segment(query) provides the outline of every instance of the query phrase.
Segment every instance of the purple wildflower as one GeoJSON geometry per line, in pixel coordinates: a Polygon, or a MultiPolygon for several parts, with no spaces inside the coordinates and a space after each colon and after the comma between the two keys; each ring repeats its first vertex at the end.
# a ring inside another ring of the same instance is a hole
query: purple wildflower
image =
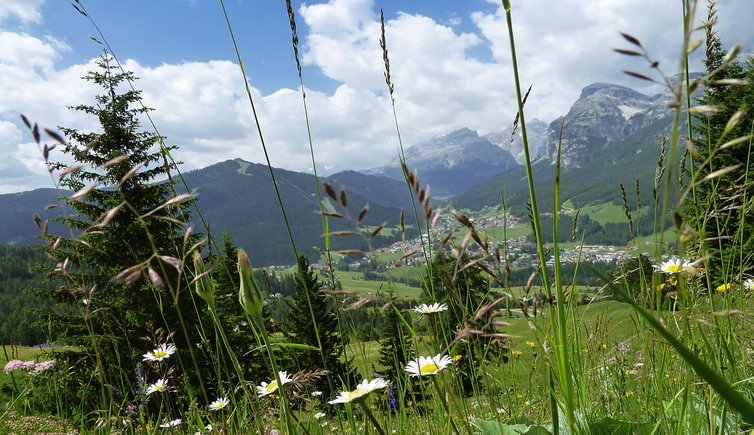
{"type": "Polygon", "coordinates": [[[52,368],[55,362],[55,360],[47,360],[34,364],[33,369],[32,369],[34,374],[37,374],[43,372],[52,368]]]}
{"type": "Polygon", "coordinates": [[[4,371],[5,373],[9,373],[14,371],[23,369],[25,367],[23,366],[24,362],[22,361],[17,359],[13,359],[13,360],[8,361],[6,365],[4,367],[4,371]]]}

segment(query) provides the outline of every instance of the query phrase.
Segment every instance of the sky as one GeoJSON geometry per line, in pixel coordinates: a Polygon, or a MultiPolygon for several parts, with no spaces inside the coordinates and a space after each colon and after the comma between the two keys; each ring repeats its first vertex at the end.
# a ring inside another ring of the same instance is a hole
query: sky
{"type": "MultiPolygon", "coordinates": [[[[67,0],[1,0],[0,11],[0,194],[54,186],[39,150],[18,115],[22,114],[45,128],[69,127],[96,132],[97,120],[67,107],[94,103],[99,88],[80,78],[95,68],[94,63],[103,50],[101,31],[117,59],[140,79],[135,84],[167,144],[179,146],[174,155],[183,172],[233,158],[263,163],[264,155],[219,0],[159,0],[79,1],[92,20],[77,12],[67,0]]],[[[366,169],[385,165],[397,156],[398,140],[384,74],[380,37],[380,9],[384,9],[387,40],[398,123],[404,145],[408,146],[465,126],[483,135],[509,127],[517,109],[505,15],[500,1],[468,0],[397,1],[363,0],[293,1],[313,147],[319,173],[327,174],[347,169],[366,169]]],[[[534,87],[526,108],[526,118],[550,122],[566,113],[585,86],[597,82],[618,83],[652,95],[662,89],[622,74],[627,69],[648,73],[645,61],[616,54],[612,48],[629,48],[618,32],[626,32],[638,37],[668,76],[677,73],[681,48],[681,8],[679,0],[512,0],[513,24],[522,85],[534,87]]],[[[287,13],[284,0],[224,0],[244,64],[272,166],[311,173],[312,162],[287,13]]],[[[717,29],[726,47],[740,42],[746,54],[754,49],[754,34],[749,29],[754,10],[751,0],[719,0],[717,29]]],[[[697,15],[697,26],[707,16],[703,1],[697,15]]],[[[703,70],[697,53],[691,69],[703,70]]],[[[66,157],[54,152],[51,158],[66,161],[66,157]]]]}

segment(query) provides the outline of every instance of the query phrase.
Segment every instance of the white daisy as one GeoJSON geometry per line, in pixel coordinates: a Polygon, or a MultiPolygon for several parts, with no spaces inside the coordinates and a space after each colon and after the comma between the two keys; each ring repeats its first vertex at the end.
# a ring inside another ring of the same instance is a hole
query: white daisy
{"type": "Polygon", "coordinates": [[[438,303],[434,303],[430,305],[425,304],[421,304],[420,306],[414,308],[414,312],[415,311],[421,314],[433,314],[441,312],[447,310],[447,305],[443,303],[443,304],[438,303]]]}
{"type": "Polygon", "coordinates": [[[437,374],[451,364],[452,364],[453,360],[450,356],[439,354],[433,357],[425,357],[421,356],[416,360],[412,360],[406,365],[405,370],[407,372],[412,376],[424,376],[437,374]]]}
{"type": "Polygon", "coordinates": [[[160,427],[163,428],[177,427],[177,426],[181,425],[182,421],[181,419],[177,419],[161,424],[160,427]]]}
{"type": "Polygon", "coordinates": [[[314,418],[317,419],[321,419],[325,417],[326,415],[326,414],[322,412],[318,412],[314,414],[314,418]]]}
{"type": "MultiPolygon", "coordinates": [[[[279,386],[277,380],[272,380],[270,383],[262,382],[261,386],[257,386],[257,391],[260,396],[265,396],[273,393],[278,390],[279,386]]],[[[286,371],[280,371],[279,374],[280,380],[283,385],[293,380],[289,377],[286,371]]]]}
{"type": "Polygon", "coordinates": [[[390,382],[382,378],[376,378],[376,379],[369,381],[365,379],[352,391],[342,391],[336,399],[329,401],[330,404],[345,403],[353,402],[363,398],[373,391],[386,388],[390,382]]]}
{"type": "Polygon", "coordinates": [[[219,411],[225,408],[229,405],[230,402],[228,398],[224,397],[223,397],[216,400],[209,405],[209,409],[213,411],[219,411]]]}
{"type": "Polygon", "coordinates": [[[683,272],[688,272],[695,269],[693,265],[690,262],[681,260],[677,257],[673,257],[663,262],[658,266],[654,267],[664,273],[671,274],[675,274],[683,272]]]}
{"type": "Polygon", "coordinates": [[[170,357],[174,353],[176,352],[176,347],[172,344],[162,344],[153,351],[147,353],[143,355],[143,361],[161,361],[170,357]]]}
{"type": "Polygon", "coordinates": [[[151,385],[147,388],[146,393],[148,395],[157,392],[161,392],[167,390],[167,385],[168,381],[165,379],[159,379],[157,382],[151,385]]]}

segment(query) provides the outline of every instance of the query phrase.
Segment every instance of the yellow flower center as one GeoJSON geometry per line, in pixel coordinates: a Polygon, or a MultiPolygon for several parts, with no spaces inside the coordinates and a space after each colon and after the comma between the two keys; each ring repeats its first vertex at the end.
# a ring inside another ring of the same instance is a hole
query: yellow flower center
{"type": "Polygon", "coordinates": [[[278,385],[276,380],[271,381],[266,387],[266,392],[269,393],[275,390],[278,386],[278,385]]]}
{"type": "Polygon", "coordinates": [[[420,368],[420,374],[424,375],[429,374],[431,374],[437,371],[438,371],[439,367],[437,364],[433,363],[429,363],[424,365],[420,368]]]}
{"type": "Polygon", "coordinates": [[[161,391],[165,389],[165,386],[161,384],[156,384],[154,387],[154,391],[157,392],[161,391]]]}
{"type": "Polygon", "coordinates": [[[153,355],[154,355],[155,358],[161,358],[167,356],[167,352],[163,350],[156,350],[153,355]]]}
{"type": "Polygon", "coordinates": [[[666,268],[668,272],[673,273],[677,273],[681,271],[682,271],[683,268],[682,265],[672,264],[674,265],[670,265],[666,268]]]}

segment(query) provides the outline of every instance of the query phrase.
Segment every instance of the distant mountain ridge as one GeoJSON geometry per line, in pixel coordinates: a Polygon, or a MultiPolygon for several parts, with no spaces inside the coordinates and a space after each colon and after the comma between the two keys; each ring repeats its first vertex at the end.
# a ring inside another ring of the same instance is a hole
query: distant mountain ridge
{"type": "MultiPolygon", "coordinates": [[[[471,187],[503,173],[507,170],[518,166],[516,160],[509,152],[494,144],[487,138],[479,136],[477,132],[467,128],[461,128],[412,146],[405,150],[405,160],[411,170],[417,171],[423,184],[430,184],[432,194],[437,197],[447,197],[459,194],[471,187]]],[[[403,174],[399,163],[396,159],[388,165],[362,172],[369,175],[381,175],[397,180],[403,180],[403,174]]]]}
{"type": "MultiPolygon", "coordinates": [[[[535,120],[527,124],[533,161],[534,178],[539,200],[551,208],[555,158],[562,124],[562,149],[561,200],[572,200],[575,205],[616,200],[619,182],[632,191],[638,179],[644,203],[648,201],[662,137],[669,133],[671,113],[666,104],[667,95],[645,95],[624,86],[602,83],[586,86],[567,114],[548,124],[535,120]]],[[[511,144],[511,128],[481,136],[473,130],[462,128],[406,148],[406,159],[410,168],[417,171],[422,185],[430,185],[435,206],[445,199],[457,207],[473,209],[500,204],[501,191],[505,193],[508,205],[523,208],[529,199],[525,170],[517,161],[522,161],[520,132],[515,134],[511,144]]],[[[234,159],[185,173],[184,177],[197,198],[199,206],[216,238],[226,231],[232,234],[238,245],[258,253],[255,262],[261,265],[291,264],[294,260],[267,166],[234,159]]],[[[361,206],[368,202],[370,209],[365,225],[396,222],[402,209],[409,209],[412,204],[397,160],[388,165],[368,171],[343,171],[326,178],[337,189],[344,188],[348,195],[350,212],[355,215],[361,206]]],[[[313,256],[323,243],[321,220],[318,214],[314,176],[275,168],[276,177],[299,251],[313,256]]],[[[0,243],[31,244],[40,242],[32,217],[37,212],[45,219],[59,213],[59,209],[46,209],[61,194],[52,189],[39,189],[29,192],[0,195],[0,243]]],[[[334,240],[339,248],[363,247],[359,241],[334,240]]],[[[331,220],[332,229],[350,229],[345,221],[331,220]]],[[[54,231],[65,230],[53,226],[54,231]]]]}
{"type": "MultiPolygon", "coordinates": [[[[520,129],[519,127],[513,135],[513,125],[503,130],[496,132],[489,133],[483,136],[492,143],[509,152],[513,155],[518,164],[525,164],[525,154],[523,148],[523,142],[520,129]]],[[[546,143],[548,128],[548,123],[535,119],[526,123],[530,157],[533,159],[539,158],[544,151],[546,143]]]]}
{"type": "MultiPolygon", "coordinates": [[[[561,201],[572,200],[577,204],[618,200],[620,183],[633,191],[638,180],[644,204],[648,202],[663,136],[669,135],[672,112],[665,103],[670,98],[665,94],[648,96],[623,86],[604,83],[596,83],[585,87],[566,115],[553,121],[547,129],[545,145],[540,157],[532,163],[532,168],[538,199],[551,210],[558,142],[562,127],[561,154],[561,201]]],[[[524,168],[517,168],[509,173],[507,179],[497,177],[475,186],[453,200],[455,206],[473,209],[499,204],[501,188],[504,182],[509,206],[522,207],[530,200],[524,168]]]]}
{"type": "Polygon", "coordinates": [[[564,168],[581,167],[589,163],[591,155],[597,150],[606,148],[622,141],[670,113],[662,94],[648,96],[623,86],[605,83],[595,83],[583,88],[580,97],[572,106],[566,115],[553,121],[548,128],[544,156],[551,164],[555,164],[558,142],[561,135],[560,129],[562,124],[562,164],[564,168]]]}

